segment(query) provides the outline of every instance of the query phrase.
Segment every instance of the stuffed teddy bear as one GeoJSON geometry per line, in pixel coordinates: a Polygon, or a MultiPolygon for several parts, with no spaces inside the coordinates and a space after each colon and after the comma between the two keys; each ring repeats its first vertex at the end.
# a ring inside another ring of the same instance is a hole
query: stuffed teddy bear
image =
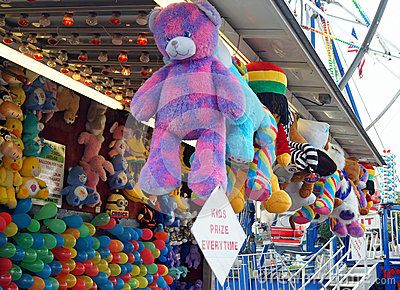
{"type": "Polygon", "coordinates": [[[45,182],[37,177],[41,174],[41,167],[38,158],[32,156],[29,157],[24,157],[23,160],[22,167],[19,172],[22,177],[22,183],[18,190],[17,197],[21,199],[28,198],[28,197],[32,198],[47,199],[49,194],[47,186],[45,182]]]}
{"type": "Polygon", "coordinates": [[[113,135],[113,139],[115,139],[109,144],[109,148],[112,148],[109,152],[108,154],[111,158],[117,155],[124,155],[127,147],[127,145],[125,141],[124,134],[125,126],[117,124],[119,123],[115,122],[110,129],[110,133],[114,134],[113,135]]]}
{"type": "Polygon", "coordinates": [[[189,254],[186,257],[185,262],[189,268],[197,269],[200,264],[201,260],[201,256],[199,252],[199,249],[197,245],[191,245],[189,254]]]}
{"type": "Polygon", "coordinates": [[[149,78],[139,89],[134,96],[130,106],[132,115],[139,121],[147,121],[156,113],[156,120],[149,157],[141,172],[139,179],[139,187],[148,193],[159,195],[167,194],[179,187],[181,180],[180,145],[181,140],[198,140],[188,180],[189,187],[204,201],[218,185],[226,189],[227,181],[225,163],[226,141],[225,118],[237,120],[244,114],[245,102],[243,90],[239,82],[220,61],[213,56],[218,43],[218,29],[221,23],[220,16],[214,7],[205,1],[200,1],[195,4],[183,2],[171,4],[164,8],[156,8],[149,16],[149,26],[154,35],[155,42],[168,63],[149,78]]]}
{"type": "Polygon", "coordinates": [[[21,176],[18,171],[21,169],[23,163],[21,158],[15,159],[9,158],[11,157],[4,156],[2,161],[2,165],[0,167],[0,204],[5,204],[11,209],[15,208],[17,204],[16,195],[16,188],[22,185],[22,180],[21,176]]]}
{"type": "Polygon", "coordinates": [[[17,119],[22,121],[23,113],[20,107],[11,101],[7,99],[1,99],[0,102],[0,120],[6,120],[9,118],[17,119]]]}
{"type": "Polygon", "coordinates": [[[99,139],[99,140],[101,144],[104,140],[103,133],[105,128],[106,122],[106,115],[107,107],[95,101],[91,101],[87,114],[87,120],[85,126],[87,131],[94,135],[99,139]]]}
{"type": "MultiPolygon", "coordinates": [[[[364,187],[360,189],[360,175],[362,170],[359,164],[357,159],[353,158],[347,158],[346,157],[344,170],[346,171],[348,177],[356,187],[356,194],[358,198],[359,204],[359,210],[361,215],[365,215],[368,214],[369,210],[365,194],[362,190],[364,187]]],[[[365,186],[365,182],[364,185],[365,186]]]]}
{"type": "MultiPolygon", "coordinates": [[[[23,151],[23,144],[20,138],[16,137],[8,128],[0,126],[0,160],[4,156],[6,156],[13,159],[18,159],[22,158],[23,154],[22,149],[23,151]]],[[[15,120],[13,119],[8,119],[11,120],[15,120]]]]}
{"type": "Polygon", "coordinates": [[[28,112],[24,115],[23,126],[23,132],[22,139],[24,143],[24,155],[27,156],[43,157],[48,155],[51,151],[51,147],[45,143],[43,138],[39,137],[39,133],[43,130],[44,126],[42,123],[38,122],[37,116],[32,112],[28,112]]]}
{"type": "Polygon", "coordinates": [[[108,177],[108,182],[111,190],[117,190],[124,189],[133,190],[135,184],[132,178],[127,170],[128,166],[128,164],[125,158],[121,155],[115,155],[112,159],[111,161],[114,169],[114,173],[108,177]]]}
{"type": "Polygon", "coordinates": [[[41,111],[46,101],[46,94],[43,88],[43,84],[40,77],[38,77],[33,83],[27,86],[24,86],[24,89],[27,96],[26,100],[23,106],[24,109],[32,112],[36,114],[37,115],[39,111],[41,111]]]}
{"type": "Polygon", "coordinates": [[[80,96],[76,93],[69,89],[61,86],[59,86],[58,89],[56,107],[55,112],[62,111],[64,112],[64,121],[68,124],[73,124],[75,121],[79,107],[80,96]]]}
{"type": "Polygon", "coordinates": [[[19,106],[23,105],[26,99],[26,96],[25,91],[23,88],[25,81],[26,83],[26,78],[24,72],[18,67],[13,66],[9,66],[4,70],[2,71],[1,76],[3,80],[7,83],[10,90],[11,95],[12,99],[12,102],[19,106]]]}
{"type": "Polygon", "coordinates": [[[173,198],[171,196],[167,195],[162,195],[164,196],[158,196],[157,199],[156,207],[157,211],[156,214],[157,218],[160,222],[166,226],[180,227],[180,222],[179,218],[177,218],[175,214],[175,210],[177,209],[177,205],[173,198]]]}
{"type": "Polygon", "coordinates": [[[87,179],[87,174],[81,166],[76,166],[69,169],[67,180],[68,186],[62,189],[61,194],[63,196],[65,196],[67,203],[72,206],[78,207],[84,205],[95,205],[99,203],[100,197],[98,193],[94,191],[94,189],[85,186],[87,179]]]}

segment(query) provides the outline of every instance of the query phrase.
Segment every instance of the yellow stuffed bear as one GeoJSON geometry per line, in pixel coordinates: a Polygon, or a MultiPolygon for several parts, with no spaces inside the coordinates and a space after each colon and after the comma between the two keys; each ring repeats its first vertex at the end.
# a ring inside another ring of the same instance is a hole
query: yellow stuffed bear
{"type": "Polygon", "coordinates": [[[41,169],[39,161],[36,157],[30,156],[32,157],[24,157],[22,167],[20,171],[22,178],[22,184],[19,189],[17,197],[21,199],[31,197],[42,199],[47,199],[49,194],[46,183],[42,179],[36,178],[41,174],[41,169]]]}
{"type": "Polygon", "coordinates": [[[5,204],[11,209],[15,208],[17,204],[15,193],[16,193],[15,188],[22,184],[22,178],[18,172],[22,166],[22,159],[13,159],[4,155],[2,165],[0,168],[0,204],[5,204]]]}

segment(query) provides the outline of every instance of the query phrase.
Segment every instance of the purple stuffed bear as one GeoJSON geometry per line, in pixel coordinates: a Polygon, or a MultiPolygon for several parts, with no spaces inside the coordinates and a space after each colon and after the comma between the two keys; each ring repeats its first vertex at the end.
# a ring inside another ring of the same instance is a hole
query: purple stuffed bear
{"type": "Polygon", "coordinates": [[[181,140],[197,140],[196,150],[188,178],[189,186],[201,200],[206,200],[214,189],[219,185],[226,189],[227,181],[225,162],[226,131],[225,118],[236,120],[243,115],[245,108],[244,93],[239,82],[220,61],[213,56],[218,42],[218,29],[221,23],[220,16],[214,7],[204,0],[196,3],[178,3],[172,4],[163,9],[157,8],[149,15],[149,26],[154,35],[155,42],[168,64],[152,75],[140,88],[134,96],[131,103],[131,112],[138,121],[147,121],[156,114],[156,122],[149,157],[140,174],[139,187],[150,194],[159,195],[167,194],[179,187],[181,180],[180,145],[181,140]]]}

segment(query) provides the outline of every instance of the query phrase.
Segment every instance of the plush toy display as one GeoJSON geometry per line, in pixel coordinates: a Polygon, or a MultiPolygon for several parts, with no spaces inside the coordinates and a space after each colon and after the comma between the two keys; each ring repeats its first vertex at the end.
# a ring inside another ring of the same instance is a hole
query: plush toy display
{"type": "Polygon", "coordinates": [[[39,137],[39,133],[43,130],[44,126],[42,123],[38,122],[38,118],[35,114],[31,112],[27,112],[24,117],[23,124],[23,134],[22,139],[24,143],[24,155],[27,156],[43,157],[48,155],[52,151],[49,145],[45,143],[43,138],[39,137]]]}
{"type": "Polygon", "coordinates": [[[78,207],[84,205],[89,205],[93,206],[99,203],[100,197],[98,193],[94,191],[94,189],[85,186],[87,179],[87,174],[81,166],[75,166],[69,170],[67,180],[68,185],[61,191],[61,195],[66,197],[66,200],[69,205],[78,207]]]}
{"type": "Polygon", "coordinates": [[[113,141],[109,144],[109,148],[111,148],[111,149],[108,154],[111,158],[117,155],[121,155],[124,156],[127,145],[124,136],[125,126],[117,124],[119,122],[115,122],[110,129],[110,133],[114,134],[113,135],[113,141]]]}
{"type": "Polygon", "coordinates": [[[46,183],[42,179],[36,178],[40,175],[41,167],[39,161],[36,157],[30,156],[32,157],[24,157],[22,167],[19,172],[22,177],[22,183],[18,190],[17,197],[21,199],[31,197],[42,199],[46,199],[49,194],[46,183]]]}
{"type": "Polygon", "coordinates": [[[22,185],[22,180],[21,176],[18,171],[21,169],[23,163],[21,158],[16,159],[12,159],[6,156],[4,156],[2,161],[2,165],[0,167],[0,204],[4,204],[8,206],[8,207],[12,209],[16,207],[17,203],[16,196],[16,188],[22,185]]]}
{"type": "Polygon", "coordinates": [[[244,114],[245,102],[243,90],[239,82],[220,61],[213,57],[218,41],[218,29],[221,23],[221,18],[215,8],[205,1],[201,1],[196,4],[190,3],[174,3],[162,9],[156,8],[149,16],[149,25],[158,48],[169,63],[151,76],[138,90],[131,102],[131,112],[138,121],[147,121],[156,113],[156,122],[149,157],[140,174],[139,183],[140,188],[149,193],[159,195],[167,194],[179,187],[181,181],[180,140],[197,140],[196,150],[188,178],[188,185],[201,199],[205,200],[218,185],[226,189],[225,148],[226,142],[225,117],[232,120],[238,120],[244,114]]]}
{"type": "Polygon", "coordinates": [[[78,94],[67,88],[60,86],[59,85],[57,96],[56,108],[55,111],[63,111],[64,113],[64,119],[67,124],[71,124],[74,123],[76,118],[79,107],[79,104],[80,98],[78,94]]]}

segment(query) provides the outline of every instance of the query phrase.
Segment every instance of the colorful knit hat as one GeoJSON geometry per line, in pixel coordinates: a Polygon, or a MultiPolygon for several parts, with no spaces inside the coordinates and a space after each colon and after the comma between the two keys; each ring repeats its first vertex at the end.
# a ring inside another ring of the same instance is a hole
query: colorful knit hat
{"type": "Polygon", "coordinates": [[[255,93],[266,93],[270,92],[283,95],[286,93],[287,82],[287,78],[285,72],[278,66],[272,63],[268,62],[253,62],[246,65],[248,71],[249,85],[255,93]]]}

